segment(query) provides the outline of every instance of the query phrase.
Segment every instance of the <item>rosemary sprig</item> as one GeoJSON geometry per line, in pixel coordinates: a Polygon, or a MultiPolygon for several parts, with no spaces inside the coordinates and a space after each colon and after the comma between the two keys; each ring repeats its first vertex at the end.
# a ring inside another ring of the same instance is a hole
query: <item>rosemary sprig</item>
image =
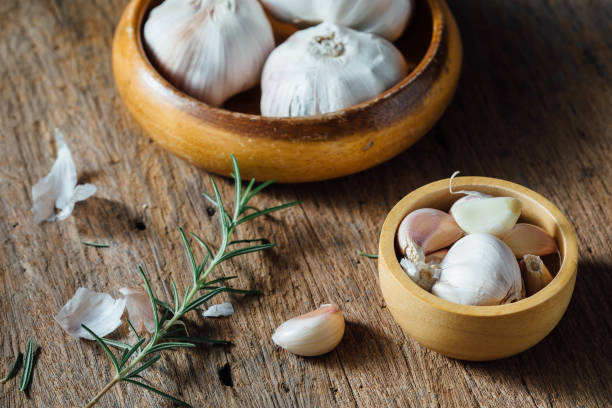
{"type": "Polygon", "coordinates": [[[88,246],[100,248],[108,248],[109,246],[109,244],[103,243],[98,243],[85,241],[81,241],[82,244],[88,246]]]}
{"type": "Polygon", "coordinates": [[[7,375],[2,379],[0,379],[0,384],[2,384],[14,377],[17,373],[20,367],[21,362],[23,357],[23,353],[19,352],[12,367],[7,375]]]}
{"type": "Polygon", "coordinates": [[[238,165],[232,154],[233,172],[235,187],[233,212],[225,207],[214,178],[210,178],[214,196],[203,193],[205,197],[217,207],[219,221],[221,228],[221,244],[216,252],[201,238],[192,232],[191,237],[204,249],[205,255],[201,262],[197,261],[188,238],[183,229],[179,227],[179,233],[187,254],[192,281],[185,290],[183,296],[179,296],[175,283],[171,281],[172,293],[172,301],[168,302],[156,298],[144,270],[139,266],[139,271],[144,281],[153,308],[155,323],[154,332],[150,338],[142,338],[136,334],[138,341],[132,345],[117,341],[99,337],[87,327],[83,326],[103,349],[109,358],[115,370],[115,376],[85,407],[93,407],[104,394],[119,382],[126,382],[143,388],[160,395],[181,406],[189,407],[190,405],[150,385],[137,380],[144,371],[148,369],[160,359],[162,351],[181,348],[194,348],[195,344],[203,342],[221,344],[230,343],[222,340],[213,340],[188,336],[184,327],[176,329],[176,325],[184,314],[199,307],[218,294],[226,292],[249,294],[258,292],[235,289],[224,285],[236,276],[207,280],[210,274],[219,264],[237,256],[270,249],[277,245],[264,239],[232,241],[232,236],[239,225],[256,218],[298,204],[294,202],[261,210],[249,205],[250,200],[274,181],[268,181],[255,187],[255,179],[251,180],[244,191],[238,165]],[[124,350],[118,358],[109,346],[124,350]],[[234,245],[246,243],[251,245],[230,250],[234,245]],[[163,308],[163,315],[159,316],[158,307],[163,308]]]}
{"type": "Polygon", "coordinates": [[[25,355],[22,373],[20,380],[20,391],[25,392],[31,380],[33,368],[34,356],[34,343],[31,338],[28,343],[27,349],[25,355]]]}

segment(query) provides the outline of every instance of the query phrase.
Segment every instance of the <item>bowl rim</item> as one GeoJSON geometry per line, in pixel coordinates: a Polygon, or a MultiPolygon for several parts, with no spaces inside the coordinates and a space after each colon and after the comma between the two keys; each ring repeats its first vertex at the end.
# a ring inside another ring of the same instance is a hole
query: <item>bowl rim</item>
{"type": "Polygon", "coordinates": [[[560,238],[563,242],[564,252],[558,273],[548,285],[535,294],[517,302],[502,305],[484,306],[462,305],[445,300],[423,289],[410,279],[403,270],[398,262],[395,247],[395,235],[400,223],[407,213],[408,208],[415,201],[428,195],[448,190],[450,179],[444,179],[427,184],[409,193],[398,202],[388,214],[383,225],[379,245],[379,271],[383,263],[391,274],[407,293],[435,308],[449,313],[472,317],[487,317],[506,316],[520,313],[535,308],[561,293],[566,286],[570,283],[577,273],[578,251],[577,238],[573,227],[564,214],[551,202],[543,196],[521,185],[500,179],[485,177],[454,177],[453,182],[453,189],[470,189],[478,191],[479,187],[488,187],[512,192],[519,196],[521,200],[528,199],[538,205],[553,219],[560,231],[560,238]]]}
{"type": "Polygon", "coordinates": [[[444,30],[446,24],[441,0],[422,0],[429,8],[432,19],[432,35],[426,53],[413,70],[401,81],[383,93],[361,103],[341,110],[325,114],[301,117],[271,117],[234,111],[209,105],[183,92],[168,81],[153,65],[146,53],[142,37],[144,20],[150,5],[154,0],[132,0],[136,2],[135,17],[129,24],[135,35],[138,54],[148,74],[162,86],[173,91],[174,95],[181,98],[200,111],[206,111],[217,116],[222,119],[234,120],[238,118],[249,120],[255,120],[267,122],[273,125],[286,123],[307,125],[317,123],[345,120],[348,115],[368,109],[397,94],[409,86],[420,77],[421,77],[434,60],[438,52],[442,42],[444,30]]]}

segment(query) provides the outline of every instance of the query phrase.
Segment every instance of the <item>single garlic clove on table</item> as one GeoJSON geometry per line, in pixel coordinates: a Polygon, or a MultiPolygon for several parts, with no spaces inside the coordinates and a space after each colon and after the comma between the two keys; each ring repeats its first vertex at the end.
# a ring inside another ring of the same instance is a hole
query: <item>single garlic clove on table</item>
{"type": "Polygon", "coordinates": [[[524,256],[520,264],[526,288],[526,292],[527,296],[531,296],[541,290],[553,280],[553,277],[539,256],[529,254],[524,256]]]}
{"type": "Polygon", "coordinates": [[[265,7],[275,18],[284,22],[300,25],[314,25],[324,21],[328,21],[364,32],[373,33],[394,41],[400,37],[409,21],[414,9],[413,0],[340,0],[333,1],[327,0],[261,0],[265,7]]]}
{"type": "Polygon", "coordinates": [[[423,208],[411,212],[404,218],[399,227],[397,233],[397,242],[403,255],[406,255],[406,249],[409,245],[409,240],[420,247],[426,255],[451,245],[463,236],[464,232],[457,224],[451,215],[439,210],[428,208],[423,208]]]}
{"type": "Polygon", "coordinates": [[[150,56],[159,70],[174,86],[212,106],[219,106],[227,99],[258,84],[262,68],[269,53],[273,50],[275,45],[272,28],[258,0],[167,0],[153,9],[144,25],[143,36],[150,56]]]}
{"type": "Polygon", "coordinates": [[[492,234],[496,236],[500,236],[504,234],[514,227],[521,213],[521,204],[519,200],[509,197],[492,197],[488,198],[477,198],[465,200],[460,200],[454,203],[450,212],[457,223],[467,234],[480,233],[492,234]]]}
{"type": "Polygon", "coordinates": [[[261,84],[262,89],[261,112],[263,116],[274,117],[294,117],[318,115],[338,111],[358,104],[379,95],[397,83],[407,75],[408,67],[403,55],[389,42],[382,37],[360,32],[328,22],[295,33],[273,51],[266,62],[263,70],[261,84]]]}
{"type": "Polygon", "coordinates": [[[502,236],[501,238],[512,250],[516,257],[522,257],[529,254],[539,256],[547,255],[557,251],[557,246],[555,240],[545,231],[541,228],[535,225],[524,223],[517,223],[514,227],[502,236]]]}
{"type": "Polygon", "coordinates": [[[292,353],[303,356],[316,356],[324,354],[334,349],[340,342],[343,336],[345,328],[345,322],[342,313],[336,305],[332,304],[324,304],[318,309],[309,313],[290,319],[278,327],[272,337],[273,342],[292,353]]]}
{"type": "Polygon", "coordinates": [[[431,291],[434,295],[452,302],[468,305],[498,305],[522,299],[522,286],[521,275],[518,263],[510,248],[499,239],[489,234],[476,233],[465,236],[455,243],[439,265],[439,279],[433,285],[431,291]]]}

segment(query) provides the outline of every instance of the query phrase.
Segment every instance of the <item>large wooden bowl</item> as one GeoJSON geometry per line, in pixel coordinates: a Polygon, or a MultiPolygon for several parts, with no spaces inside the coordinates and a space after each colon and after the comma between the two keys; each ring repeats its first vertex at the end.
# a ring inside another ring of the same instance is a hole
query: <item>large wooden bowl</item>
{"type": "Polygon", "coordinates": [[[575,285],[578,254],[575,232],[568,220],[552,203],[540,195],[522,186],[502,180],[482,177],[462,177],[454,179],[453,187],[459,190],[474,190],[497,196],[515,197],[523,203],[521,221],[539,225],[555,238],[561,254],[561,267],[553,281],[536,294],[514,303],[496,306],[471,306],[456,304],[442,299],[422,289],[409,278],[399,264],[395,248],[395,239],[397,228],[404,217],[413,210],[429,207],[447,211],[458,196],[449,194],[449,180],[443,180],[426,185],[412,192],[401,200],[389,213],[383,225],[379,246],[379,276],[381,289],[389,310],[395,319],[407,334],[426,347],[448,356],[465,360],[492,360],[510,356],[532,347],[546,336],[557,324],[566,310],[575,285]]]}
{"type": "MultiPolygon", "coordinates": [[[[159,0],[131,0],[117,27],[113,43],[113,67],[115,79],[120,95],[128,109],[147,134],[164,148],[185,159],[214,173],[229,175],[231,171],[230,153],[234,153],[238,159],[243,177],[261,180],[274,179],[280,182],[302,182],[322,180],[354,173],[384,162],[409,147],[430,130],[450,102],[458,81],[462,57],[460,36],[455,20],[443,0],[418,0],[411,24],[396,44],[414,68],[404,80],[378,97],[339,112],[305,118],[267,118],[259,115],[259,90],[248,91],[233,98],[222,108],[212,107],[193,98],[178,90],[159,74],[149,60],[141,38],[143,24],[150,9],[159,0]]],[[[273,24],[279,41],[291,31],[286,25],[273,24]]]]}

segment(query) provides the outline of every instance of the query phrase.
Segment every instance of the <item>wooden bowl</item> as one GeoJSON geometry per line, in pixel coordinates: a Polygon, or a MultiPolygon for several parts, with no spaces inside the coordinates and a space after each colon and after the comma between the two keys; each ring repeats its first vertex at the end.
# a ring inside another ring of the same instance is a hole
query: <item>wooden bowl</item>
{"type": "MultiPolygon", "coordinates": [[[[378,97],[342,111],[329,114],[304,118],[268,118],[258,115],[260,94],[258,89],[238,95],[226,103],[224,108],[212,107],[181,92],[160,75],[149,61],[141,38],[143,22],[156,0],[131,0],[117,27],[113,43],[113,70],[119,93],[129,111],[149,136],[169,151],[209,171],[228,176],[232,170],[230,156],[233,152],[238,159],[243,177],[260,180],[275,179],[280,182],[308,182],[338,177],[363,170],[388,160],[414,143],[432,128],[450,102],[458,81],[462,57],[460,35],[454,19],[443,0],[418,0],[412,22],[401,39],[395,43],[415,68],[404,80],[378,97]]],[[[274,24],[276,36],[281,39],[289,33],[286,25],[274,24]]]]}
{"type": "Polygon", "coordinates": [[[379,246],[379,277],[381,289],[389,310],[395,319],[407,334],[429,349],[454,358],[466,360],[494,360],[514,355],[531,347],[544,338],[557,324],[566,310],[575,285],[578,254],[575,232],[568,220],[552,203],[540,195],[522,186],[498,179],[479,177],[461,177],[453,179],[453,189],[474,190],[497,196],[515,197],[522,202],[521,222],[528,222],[544,228],[556,241],[561,254],[561,266],[553,281],[536,294],[514,303],[496,306],[471,306],[456,304],[442,299],[421,288],[408,277],[399,264],[395,248],[395,237],[399,224],[407,214],[416,209],[428,207],[448,211],[453,202],[462,196],[449,194],[449,180],[442,180],[424,186],[408,194],[390,211],[383,225],[379,246]]]}

